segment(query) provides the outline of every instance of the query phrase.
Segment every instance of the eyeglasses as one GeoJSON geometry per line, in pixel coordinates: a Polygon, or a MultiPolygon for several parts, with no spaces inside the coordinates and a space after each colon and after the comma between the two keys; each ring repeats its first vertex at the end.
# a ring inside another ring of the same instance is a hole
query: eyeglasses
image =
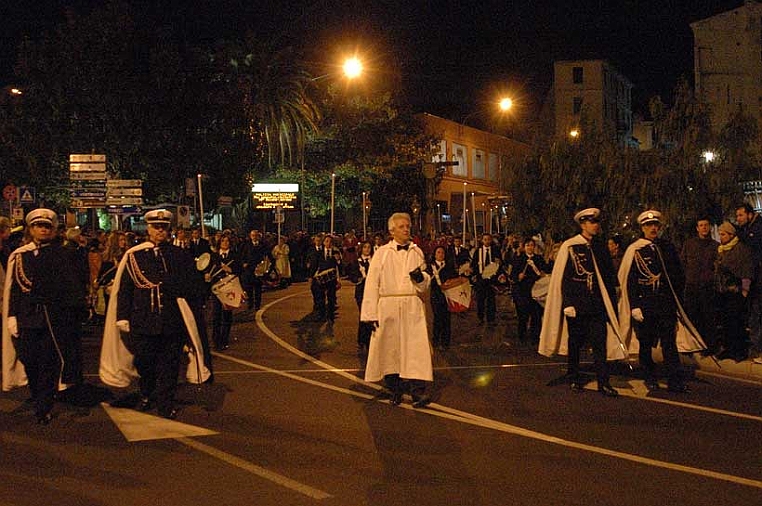
{"type": "Polygon", "coordinates": [[[52,229],[52,224],[43,222],[36,222],[38,223],[34,223],[30,226],[35,227],[48,229],[52,229]]]}

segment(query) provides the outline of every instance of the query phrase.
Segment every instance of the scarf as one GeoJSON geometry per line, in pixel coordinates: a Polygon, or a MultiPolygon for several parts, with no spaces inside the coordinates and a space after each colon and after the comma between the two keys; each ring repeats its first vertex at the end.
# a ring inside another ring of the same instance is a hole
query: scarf
{"type": "Polygon", "coordinates": [[[718,253],[721,253],[729,251],[733,249],[739,241],[739,238],[736,236],[730,241],[726,244],[720,244],[718,247],[718,253]]]}

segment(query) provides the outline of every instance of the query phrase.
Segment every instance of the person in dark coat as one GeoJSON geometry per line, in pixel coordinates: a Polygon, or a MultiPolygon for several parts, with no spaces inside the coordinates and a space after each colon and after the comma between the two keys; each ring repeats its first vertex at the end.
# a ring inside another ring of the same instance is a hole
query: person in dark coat
{"type": "MultiPolygon", "coordinates": [[[[220,239],[217,251],[211,254],[210,269],[210,273],[217,273],[208,280],[212,286],[213,284],[230,274],[240,276],[242,269],[240,260],[231,247],[231,242],[229,236],[224,236],[220,239]]],[[[212,339],[216,350],[220,351],[229,349],[230,333],[233,320],[233,313],[232,309],[224,305],[217,296],[212,296],[213,313],[212,324],[212,339]]]]}
{"type": "MultiPolygon", "coordinates": [[[[36,417],[39,423],[46,424],[52,420],[52,411],[56,391],[80,385],[82,381],[82,370],[80,326],[86,311],[86,292],[74,250],[63,248],[60,241],[56,240],[57,215],[49,209],[40,208],[29,213],[26,218],[30,242],[14,251],[8,262],[10,285],[5,287],[9,297],[5,318],[7,330],[19,361],[23,364],[28,380],[36,417]]],[[[17,385],[8,385],[9,378],[4,377],[4,388],[17,385]]]]}
{"type": "Polygon", "coordinates": [[[497,270],[490,276],[485,274],[491,264],[500,264],[501,260],[501,253],[499,247],[493,243],[492,235],[488,233],[483,233],[480,245],[474,249],[471,259],[471,267],[473,284],[476,294],[477,316],[480,323],[484,323],[485,317],[488,324],[494,324],[496,316],[496,306],[495,291],[492,285],[493,279],[497,274],[497,270]]]}
{"type": "Polygon", "coordinates": [[[160,209],[149,211],[145,216],[148,238],[153,247],[127,253],[125,269],[121,276],[117,297],[116,327],[122,332],[122,339],[126,347],[134,356],[134,364],[140,377],[139,384],[141,398],[135,408],[145,412],[156,405],[160,416],[172,419],[176,417],[175,395],[183,346],[189,338],[177,298],[196,299],[205,291],[202,273],[198,272],[190,251],[171,244],[170,235],[171,212],[160,209]]]}
{"type": "MultiPolygon", "coordinates": [[[[359,310],[361,309],[366,279],[372,255],[372,243],[369,241],[362,241],[359,246],[359,256],[352,261],[348,267],[348,275],[349,281],[355,285],[354,297],[359,310]]],[[[360,321],[358,313],[358,330],[357,334],[358,352],[361,354],[367,354],[373,327],[370,323],[360,321]]]]}
{"type": "Polygon", "coordinates": [[[549,273],[549,269],[543,257],[535,253],[535,240],[531,237],[524,240],[524,252],[515,257],[511,270],[511,278],[514,287],[512,292],[518,319],[518,336],[520,341],[525,341],[528,333],[531,341],[535,342],[539,340],[543,310],[539,303],[532,297],[532,289],[536,281],[549,273]]]}
{"type": "MultiPolygon", "coordinates": [[[[717,258],[719,243],[711,238],[711,224],[708,217],[700,217],[696,222],[697,235],[686,240],[681,250],[681,259],[685,272],[684,308],[690,319],[695,325],[700,334],[708,345],[707,355],[717,351],[715,287],[714,278],[715,263],[717,258]]],[[[732,235],[735,237],[735,228],[732,235]]]]}
{"type": "Polygon", "coordinates": [[[443,351],[449,350],[451,342],[451,315],[442,286],[447,280],[458,277],[458,272],[453,259],[448,259],[445,246],[439,246],[434,249],[433,257],[428,265],[427,272],[431,276],[430,297],[433,315],[433,335],[432,340],[434,348],[443,351]]]}
{"type": "Polygon", "coordinates": [[[205,238],[201,237],[201,231],[199,227],[191,229],[191,239],[188,246],[194,258],[198,258],[201,254],[206,253],[211,253],[211,247],[209,241],[205,238]]]}
{"type": "Polygon", "coordinates": [[[338,285],[340,261],[340,252],[333,245],[333,238],[329,235],[325,235],[320,251],[314,254],[310,274],[312,292],[316,298],[316,310],[319,319],[333,324],[336,313],[336,293],[338,285]]]}
{"type": "Polygon", "coordinates": [[[241,244],[239,249],[240,259],[242,263],[242,282],[246,291],[248,299],[248,308],[258,310],[261,308],[262,290],[264,281],[263,277],[270,270],[265,268],[265,272],[257,272],[257,268],[265,259],[269,259],[271,268],[273,264],[273,259],[269,248],[264,244],[261,234],[259,230],[254,229],[250,231],[249,240],[241,244]]]}
{"type": "Polygon", "coordinates": [[[672,243],[658,235],[661,227],[661,212],[649,209],[638,216],[638,222],[641,226],[642,238],[629,246],[620,270],[620,283],[623,291],[628,290],[620,306],[620,311],[629,306],[631,321],[639,342],[639,363],[644,372],[646,387],[650,390],[657,390],[659,386],[656,376],[652,351],[660,342],[668,379],[668,391],[682,393],[689,390],[683,378],[677,344],[676,335],[680,298],[684,292],[685,279],[678,252],[672,243]]]}
{"type": "MultiPolygon", "coordinates": [[[[719,226],[720,244],[717,249],[717,256],[714,271],[714,275],[716,290],[716,309],[721,329],[721,335],[717,344],[721,343],[724,348],[716,357],[720,359],[732,359],[740,362],[748,357],[748,349],[746,325],[747,302],[749,297],[754,270],[754,265],[752,255],[748,246],[737,239],[735,226],[728,222],[724,222],[719,226]]],[[[720,351],[717,345],[715,351],[720,351]]]]}

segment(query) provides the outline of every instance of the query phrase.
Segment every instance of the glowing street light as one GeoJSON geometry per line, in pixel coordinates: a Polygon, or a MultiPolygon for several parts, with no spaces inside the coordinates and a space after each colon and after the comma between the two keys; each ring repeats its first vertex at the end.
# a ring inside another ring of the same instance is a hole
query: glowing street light
{"type": "Polygon", "coordinates": [[[23,94],[23,92],[21,89],[17,88],[14,87],[9,90],[11,95],[16,95],[18,96],[23,94]]]}
{"type": "Polygon", "coordinates": [[[363,71],[363,65],[361,61],[356,57],[352,57],[347,59],[344,63],[343,67],[343,71],[346,77],[350,79],[353,79],[360,76],[363,71]]]}
{"type": "Polygon", "coordinates": [[[569,136],[573,139],[576,139],[580,134],[579,130],[575,129],[573,129],[569,132],[569,136]]]}
{"type": "Polygon", "coordinates": [[[715,158],[715,153],[711,151],[705,151],[702,155],[706,163],[711,163],[715,158]]]}
{"type": "Polygon", "coordinates": [[[504,112],[508,111],[512,108],[513,104],[513,100],[509,97],[505,97],[500,100],[499,103],[500,110],[504,112]]]}

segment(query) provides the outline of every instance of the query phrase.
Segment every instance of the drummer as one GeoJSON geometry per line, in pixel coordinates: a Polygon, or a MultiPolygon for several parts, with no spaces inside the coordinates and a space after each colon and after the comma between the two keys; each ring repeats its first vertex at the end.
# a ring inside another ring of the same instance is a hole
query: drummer
{"type": "Polygon", "coordinates": [[[538,342],[540,333],[543,308],[532,296],[532,289],[536,281],[549,273],[549,268],[543,257],[535,253],[536,244],[532,236],[523,240],[523,252],[513,258],[511,273],[511,278],[514,287],[512,293],[518,319],[518,339],[523,342],[527,339],[527,330],[531,342],[538,342]]]}
{"type": "Polygon", "coordinates": [[[311,263],[309,276],[311,281],[311,288],[316,304],[315,310],[320,321],[326,321],[330,324],[334,323],[336,310],[336,294],[340,261],[340,253],[333,245],[333,238],[329,235],[325,235],[320,249],[315,252],[314,259],[311,263]]]}
{"type": "Polygon", "coordinates": [[[489,325],[494,325],[496,316],[496,307],[495,292],[492,286],[492,278],[498,273],[495,267],[499,266],[501,255],[498,246],[493,243],[493,239],[491,233],[483,233],[480,246],[473,251],[471,262],[472,280],[476,294],[478,323],[483,324],[486,316],[486,320],[489,325]]]}
{"type": "MultiPolygon", "coordinates": [[[[209,273],[214,273],[213,277],[207,276],[207,281],[213,285],[229,275],[241,276],[242,268],[240,258],[231,247],[231,241],[229,236],[223,235],[219,241],[217,252],[211,253],[211,259],[209,273]]],[[[212,297],[213,311],[212,327],[213,331],[212,338],[215,349],[221,351],[229,348],[229,340],[233,317],[233,312],[231,308],[222,304],[218,297],[212,297]]]]}

